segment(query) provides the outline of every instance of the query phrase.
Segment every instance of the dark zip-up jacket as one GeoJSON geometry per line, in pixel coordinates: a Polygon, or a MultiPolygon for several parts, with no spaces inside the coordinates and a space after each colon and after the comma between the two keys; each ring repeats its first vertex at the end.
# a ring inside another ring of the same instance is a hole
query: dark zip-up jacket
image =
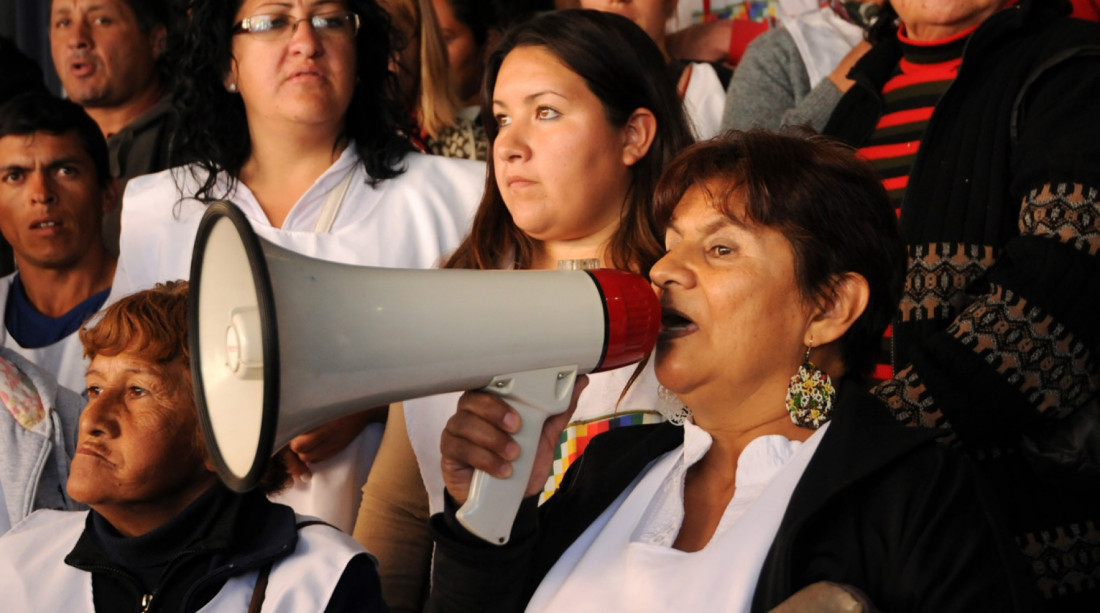
{"type": "MultiPolygon", "coordinates": [[[[228,579],[271,566],[294,552],[299,539],[297,518],[291,508],[270,502],[259,491],[241,495],[232,493],[219,484],[215,486],[187,509],[152,536],[166,545],[158,549],[154,543],[145,543],[122,552],[119,545],[132,539],[119,539],[102,518],[93,512],[89,513],[84,530],[73,549],[65,559],[66,564],[92,573],[93,597],[97,611],[124,612],[197,611],[217,595],[228,579]],[[127,555],[125,566],[116,561],[120,554],[127,555]]],[[[372,560],[364,554],[351,559],[333,592],[326,611],[382,611],[379,581],[372,560]]]]}

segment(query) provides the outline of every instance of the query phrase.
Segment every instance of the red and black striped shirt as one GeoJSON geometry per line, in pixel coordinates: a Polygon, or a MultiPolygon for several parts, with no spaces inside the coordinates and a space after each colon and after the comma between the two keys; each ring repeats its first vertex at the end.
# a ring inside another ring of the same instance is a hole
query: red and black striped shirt
{"type": "MultiPolygon", "coordinates": [[[[962,59],[962,52],[974,28],[944,39],[929,41],[916,41],[907,37],[903,27],[897,33],[904,55],[893,75],[883,87],[883,113],[867,143],[859,149],[859,155],[871,163],[881,178],[899,216],[908,181],[908,176],[929,120],[936,105],[955,77],[962,59]]],[[[873,375],[875,380],[884,380],[893,377],[890,346],[893,329],[887,328],[873,375]]]]}

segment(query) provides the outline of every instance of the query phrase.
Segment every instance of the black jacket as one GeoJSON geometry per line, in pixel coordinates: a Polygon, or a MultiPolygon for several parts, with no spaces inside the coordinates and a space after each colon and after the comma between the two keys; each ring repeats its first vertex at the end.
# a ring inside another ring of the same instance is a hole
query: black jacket
{"type": "MultiPolygon", "coordinates": [[[[1031,611],[1035,595],[1022,577],[1023,565],[969,461],[935,444],[931,432],[899,426],[875,400],[850,383],[844,385],[833,421],[796,488],[760,574],[752,610],[767,611],[804,586],[824,579],[860,587],[883,611],[1031,611]]],[[[431,519],[436,545],[431,611],[520,611],[561,554],[652,460],[682,444],[683,428],[665,424],[619,429],[596,437],[567,474],[559,491],[539,509],[532,498],[523,503],[509,543],[502,547],[486,544],[466,532],[454,518],[454,505],[431,519]]]]}
{"type": "MultiPolygon", "coordinates": [[[[902,300],[893,327],[895,377],[875,390],[901,421],[935,427],[977,459],[993,487],[1052,611],[1095,611],[1100,588],[1092,579],[1100,570],[1100,545],[1094,537],[1100,514],[1100,284],[1100,25],[1068,18],[1043,0],[1024,0],[991,16],[969,37],[956,78],[935,107],[910,172],[900,218],[909,253],[909,268],[902,300]]],[[[840,102],[824,131],[858,148],[871,134],[883,110],[880,90],[897,66],[902,52],[895,37],[885,37],[855,65],[850,75],[856,83],[840,102]]]]}
{"type": "MultiPolygon", "coordinates": [[[[1100,293],[1100,206],[1097,194],[1100,184],[1100,25],[1059,16],[1042,3],[1025,0],[992,16],[975,31],[966,46],[958,75],[934,109],[910,173],[899,221],[909,247],[910,268],[894,331],[895,386],[888,390],[916,421],[950,425],[960,438],[982,444],[1013,439],[1040,419],[1064,417],[1100,393],[1098,362],[1081,354],[1100,348],[1100,319],[1094,316],[1100,293]],[[1019,319],[1036,318],[1029,327],[1019,319]]],[[[857,147],[868,139],[883,110],[880,90],[902,58],[898,40],[889,37],[866,54],[849,74],[856,82],[835,110],[824,132],[857,147]]]]}

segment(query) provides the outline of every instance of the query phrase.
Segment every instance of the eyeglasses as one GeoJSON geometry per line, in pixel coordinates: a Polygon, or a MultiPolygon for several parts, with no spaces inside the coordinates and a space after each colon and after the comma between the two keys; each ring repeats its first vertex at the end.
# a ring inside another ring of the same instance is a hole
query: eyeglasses
{"type": "Polygon", "coordinates": [[[262,40],[275,40],[289,37],[296,31],[299,23],[308,22],[313,31],[318,35],[325,38],[344,36],[354,38],[357,34],[360,24],[360,17],[354,12],[334,15],[318,15],[297,19],[285,14],[256,15],[244,19],[233,26],[231,34],[248,33],[262,40]]]}

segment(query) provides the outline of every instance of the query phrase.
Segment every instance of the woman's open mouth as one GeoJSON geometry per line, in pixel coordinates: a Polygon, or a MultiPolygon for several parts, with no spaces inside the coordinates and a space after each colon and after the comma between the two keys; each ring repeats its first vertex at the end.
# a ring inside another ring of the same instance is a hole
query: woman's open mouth
{"type": "Polygon", "coordinates": [[[698,327],[693,321],[681,313],[669,307],[662,308],[661,329],[658,338],[665,339],[676,338],[690,334],[696,331],[698,327]]]}

